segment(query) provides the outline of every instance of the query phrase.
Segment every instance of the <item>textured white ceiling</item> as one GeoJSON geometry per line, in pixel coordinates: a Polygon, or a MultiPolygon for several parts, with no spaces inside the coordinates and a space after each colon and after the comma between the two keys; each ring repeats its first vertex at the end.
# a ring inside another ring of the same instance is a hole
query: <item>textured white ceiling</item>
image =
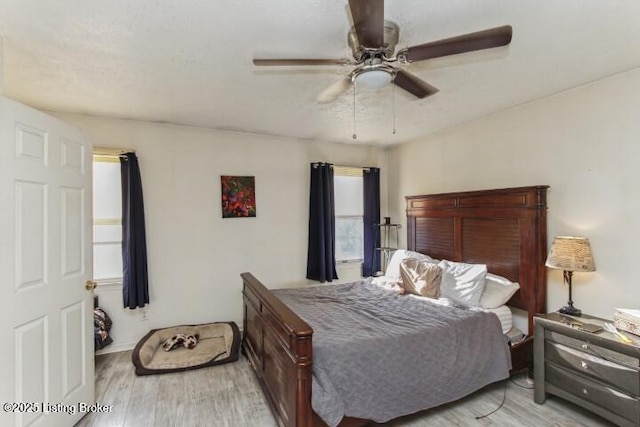
{"type": "MultiPolygon", "coordinates": [[[[351,71],[349,66],[255,68],[251,61],[253,57],[350,58],[346,38],[351,22],[346,0],[108,0],[0,0],[0,33],[4,39],[4,94],[40,109],[253,132],[351,143],[354,124],[353,92],[348,92],[330,104],[318,104],[315,99],[324,89],[351,71]]],[[[391,144],[406,141],[522,103],[640,66],[640,0],[385,0],[385,18],[400,25],[400,48],[507,24],[513,25],[513,40],[510,46],[407,65],[403,67],[441,90],[437,95],[419,101],[401,90],[395,90],[396,135],[392,135],[394,110],[392,86],[373,92],[357,91],[355,109],[356,143],[391,144]]]]}

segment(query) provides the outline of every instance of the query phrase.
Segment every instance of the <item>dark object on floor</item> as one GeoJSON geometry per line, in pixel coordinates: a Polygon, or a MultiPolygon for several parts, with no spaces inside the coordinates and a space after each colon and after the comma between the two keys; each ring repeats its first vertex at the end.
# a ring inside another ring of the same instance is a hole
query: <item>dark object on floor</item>
{"type": "Polygon", "coordinates": [[[99,307],[95,307],[93,311],[94,315],[94,344],[95,350],[99,350],[105,347],[113,342],[112,338],[110,337],[109,332],[112,326],[112,321],[108,315],[104,310],[99,307]]]}
{"type": "Polygon", "coordinates": [[[237,325],[233,322],[218,322],[213,323],[194,325],[184,325],[152,330],[141,339],[133,350],[132,357],[136,375],[145,375],[175,372],[212,366],[236,361],[239,355],[240,335],[237,325]],[[164,351],[163,345],[169,338],[178,334],[199,336],[197,344],[194,348],[179,347],[171,351],[164,351]]]}

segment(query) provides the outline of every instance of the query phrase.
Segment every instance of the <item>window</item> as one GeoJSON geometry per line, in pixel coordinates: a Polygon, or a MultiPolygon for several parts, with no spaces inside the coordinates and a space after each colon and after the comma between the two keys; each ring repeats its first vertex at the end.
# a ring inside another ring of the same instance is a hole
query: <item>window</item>
{"type": "Polygon", "coordinates": [[[93,161],[93,278],[99,283],[121,283],[123,275],[122,256],[122,211],[120,162],[118,156],[94,155],[93,161]]]}
{"type": "Polygon", "coordinates": [[[336,262],[363,262],[364,231],[363,220],[363,182],[362,169],[334,166],[334,187],[336,230],[336,262]]]}

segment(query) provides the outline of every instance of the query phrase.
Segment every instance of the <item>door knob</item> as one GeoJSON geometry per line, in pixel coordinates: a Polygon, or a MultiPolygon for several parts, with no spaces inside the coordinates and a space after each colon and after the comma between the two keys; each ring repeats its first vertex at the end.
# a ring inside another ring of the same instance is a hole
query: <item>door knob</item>
{"type": "Polygon", "coordinates": [[[97,286],[97,284],[95,281],[89,280],[87,282],[86,280],[85,287],[86,289],[92,291],[90,290],[94,290],[97,286]]]}

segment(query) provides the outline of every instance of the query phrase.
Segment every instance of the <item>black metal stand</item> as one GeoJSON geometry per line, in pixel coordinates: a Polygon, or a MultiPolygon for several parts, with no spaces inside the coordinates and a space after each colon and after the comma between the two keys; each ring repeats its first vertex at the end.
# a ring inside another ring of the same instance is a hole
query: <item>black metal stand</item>
{"type": "MultiPolygon", "coordinates": [[[[393,252],[398,249],[399,243],[399,236],[398,231],[402,228],[401,224],[390,223],[390,217],[384,217],[384,222],[380,224],[374,224],[374,241],[377,241],[377,236],[380,235],[380,246],[375,248],[375,252],[380,252],[381,256],[380,260],[381,262],[381,269],[380,274],[383,275],[389,262],[393,252]],[[395,246],[392,246],[391,239],[391,230],[395,230],[395,246]]],[[[374,263],[375,261],[375,255],[374,257],[374,263]]]]}
{"type": "Polygon", "coordinates": [[[574,316],[581,316],[581,310],[573,306],[572,295],[572,278],[573,272],[565,270],[563,274],[564,281],[568,284],[569,288],[569,297],[568,304],[560,309],[559,312],[563,314],[574,316]]]}

